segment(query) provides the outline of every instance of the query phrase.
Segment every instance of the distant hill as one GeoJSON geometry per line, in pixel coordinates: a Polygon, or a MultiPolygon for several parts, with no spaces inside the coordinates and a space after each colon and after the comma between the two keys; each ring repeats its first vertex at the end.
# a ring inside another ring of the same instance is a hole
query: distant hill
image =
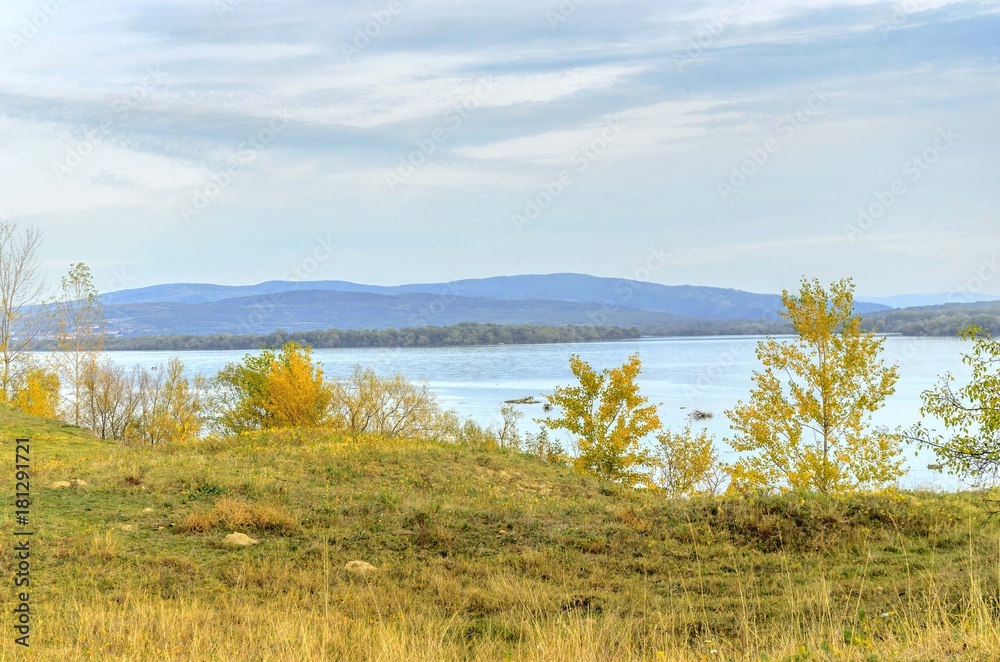
{"type": "MultiPolygon", "coordinates": [[[[226,286],[207,284],[169,284],[103,294],[110,330],[123,335],[168,334],[250,333],[267,332],[279,328],[291,331],[330,328],[353,329],[381,329],[432,324],[442,326],[465,322],[556,325],[675,326],[683,320],[776,320],[780,296],[713,287],[666,285],[577,274],[549,274],[462,280],[453,282],[381,286],[365,285],[343,281],[272,281],[250,286],[226,286]]],[[[888,311],[886,305],[858,303],[859,312],[888,311]]]]}
{"type": "Polygon", "coordinates": [[[268,295],[284,292],[301,291],[379,292],[393,288],[363,285],[342,281],[270,281],[254,285],[232,286],[192,283],[182,283],[158,285],[135,289],[123,290],[102,294],[102,299],[105,305],[160,303],[174,303],[185,304],[208,303],[231,299],[268,295]]]}
{"type": "Polygon", "coordinates": [[[907,308],[933,306],[948,304],[962,304],[984,302],[1000,301],[1000,296],[982,295],[974,295],[967,292],[949,292],[951,293],[927,294],[915,294],[899,295],[888,297],[865,297],[866,301],[885,305],[894,308],[907,308]]]}
{"type": "Polygon", "coordinates": [[[955,336],[959,330],[970,325],[978,326],[995,337],[1000,337],[1000,301],[987,301],[983,302],[961,304],[957,303],[909,308],[871,313],[865,316],[865,325],[876,328],[881,332],[915,336],[955,336]]]}
{"type": "MultiPolygon", "coordinates": [[[[776,319],[782,302],[777,294],[759,294],[733,289],[685,285],[671,286],[639,281],[567,273],[563,274],[510,276],[463,280],[440,284],[423,284],[399,286],[396,290],[407,292],[428,292],[445,295],[449,293],[509,301],[526,300],[557,300],[612,305],[707,319],[776,319]]],[[[857,309],[862,312],[888,310],[888,306],[858,302],[857,309]]]]}
{"type": "Polygon", "coordinates": [[[287,331],[304,331],[333,328],[344,329],[387,329],[428,325],[447,326],[467,322],[506,324],[644,326],[670,324],[680,317],[662,312],[627,308],[604,309],[600,306],[570,301],[510,301],[452,296],[445,299],[431,294],[386,295],[357,292],[293,291],[275,295],[247,297],[195,304],[166,303],[118,304],[104,307],[109,331],[119,335],[174,334],[259,333],[281,328],[287,331]]]}
{"type": "MultiPolygon", "coordinates": [[[[363,285],[346,281],[273,281],[247,286],[227,286],[208,284],[169,284],[103,294],[110,332],[117,336],[241,334],[266,334],[281,329],[289,332],[328,329],[397,329],[427,325],[445,327],[467,322],[508,325],[595,326],[636,327],[651,335],[698,335],[788,332],[787,324],[777,316],[781,297],[732,289],[683,285],[675,286],[575,274],[513,276],[394,286],[363,285]]],[[[962,327],[974,323],[1000,336],[1000,300],[891,309],[883,303],[859,302],[856,309],[864,315],[866,325],[884,332],[911,335],[953,336],[962,327]]],[[[898,304],[953,295],[943,294],[892,297],[880,300],[898,304]]]]}

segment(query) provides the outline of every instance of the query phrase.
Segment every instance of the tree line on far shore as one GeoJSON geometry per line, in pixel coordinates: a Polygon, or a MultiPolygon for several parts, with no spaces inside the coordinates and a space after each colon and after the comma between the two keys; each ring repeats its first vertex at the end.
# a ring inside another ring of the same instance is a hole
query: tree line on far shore
{"type": "MultiPolygon", "coordinates": [[[[428,326],[397,329],[334,329],[291,332],[279,329],[271,333],[246,335],[222,334],[201,335],[187,334],[156,336],[108,337],[104,341],[105,351],[164,351],[251,350],[266,347],[280,347],[291,341],[317,349],[338,348],[379,348],[489,346],[505,344],[535,344],[593,342],[630,340],[642,337],[669,337],[739,335],[776,335],[795,334],[787,320],[717,320],[689,319],[671,324],[641,327],[514,325],[469,322],[448,326],[428,326]]],[[[1000,336],[1000,304],[993,306],[964,306],[905,309],[864,315],[861,328],[882,333],[908,336],[957,337],[963,329],[974,326],[994,336],[1000,336]]],[[[55,349],[54,341],[42,341],[35,346],[39,349],[55,349]]]]}
{"type": "Polygon", "coordinates": [[[865,316],[863,327],[870,330],[907,336],[957,337],[967,327],[975,327],[993,336],[1000,336],[1000,302],[985,302],[973,304],[949,304],[938,306],[911,308],[886,311],[865,316]]]}
{"type": "Polygon", "coordinates": [[[280,329],[268,334],[240,335],[229,334],[111,337],[105,338],[104,349],[110,351],[144,351],[253,350],[265,347],[282,347],[290,341],[316,349],[335,348],[377,348],[479,346],[509,344],[534,344],[612,341],[638,339],[643,333],[636,327],[503,325],[488,323],[462,323],[446,327],[432,326],[399,329],[325,330],[288,332],[280,329]]]}

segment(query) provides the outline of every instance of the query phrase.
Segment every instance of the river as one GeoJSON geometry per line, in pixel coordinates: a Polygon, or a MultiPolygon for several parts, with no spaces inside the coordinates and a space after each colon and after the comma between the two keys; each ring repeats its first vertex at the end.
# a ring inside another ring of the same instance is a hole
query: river
{"type": "MultiPolygon", "coordinates": [[[[712,413],[714,417],[695,423],[715,435],[724,460],[735,456],[722,440],[731,433],[724,411],[749,395],[752,373],[761,367],[754,353],[759,337],[741,337],[653,338],[617,342],[448,348],[367,349],[315,349],[313,357],[322,363],[327,376],[346,376],[355,364],[369,366],[384,375],[398,370],[413,381],[426,381],[443,405],[486,425],[499,421],[499,407],[503,401],[532,395],[539,399],[558,385],[568,385],[574,381],[568,362],[570,356],[577,353],[597,370],[621,365],[634,351],[639,353],[643,367],[639,382],[642,393],[660,405],[660,415],[666,427],[682,428],[688,413],[695,409],[712,413]]],[[[908,426],[920,420],[920,392],[935,385],[938,375],[951,371],[961,382],[971,373],[962,361],[962,351],[971,351],[971,345],[956,338],[926,338],[888,337],[883,358],[899,365],[900,377],[895,392],[872,420],[875,426],[908,426]]],[[[153,367],[176,355],[192,373],[212,375],[228,362],[241,360],[246,351],[199,351],[195,352],[110,352],[111,360],[122,364],[153,367]]],[[[936,460],[931,452],[908,448],[906,458],[908,473],[901,483],[905,487],[951,489],[962,485],[958,480],[926,468],[936,460]]],[[[531,420],[545,415],[540,405],[523,406],[522,432],[537,431],[539,426],[531,420]]]]}

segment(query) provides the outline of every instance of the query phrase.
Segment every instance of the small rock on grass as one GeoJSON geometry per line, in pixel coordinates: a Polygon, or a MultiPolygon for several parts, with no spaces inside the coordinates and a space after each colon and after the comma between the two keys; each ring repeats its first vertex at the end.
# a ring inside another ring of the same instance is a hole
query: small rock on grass
{"type": "Polygon", "coordinates": [[[345,569],[348,572],[355,575],[365,576],[379,569],[366,562],[357,560],[355,561],[351,561],[346,564],[345,569]]]}
{"type": "Polygon", "coordinates": [[[51,489],[62,489],[72,487],[85,487],[89,485],[86,481],[78,479],[72,479],[68,481],[59,481],[55,482],[51,485],[51,489]]]}
{"type": "Polygon", "coordinates": [[[243,547],[257,544],[261,541],[250,537],[242,533],[231,533],[224,538],[224,544],[243,547]]]}

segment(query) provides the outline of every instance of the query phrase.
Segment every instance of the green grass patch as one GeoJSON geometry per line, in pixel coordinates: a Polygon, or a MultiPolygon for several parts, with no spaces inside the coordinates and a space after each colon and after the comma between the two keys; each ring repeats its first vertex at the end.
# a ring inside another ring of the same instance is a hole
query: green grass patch
{"type": "MultiPolygon", "coordinates": [[[[31,436],[34,541],[32,603],[36,618],[32,641],[38,659],[441,659],[593,660],[614,659],[987,659],[999,647],[1000,533],[975,494],[889,492],[835,497],[793,495],[671,501],[651,493],[622,491],[518,453],[488,452],[442,443],[346,438],[322,432],[283,431],[148,448],[125,448],[97,440],[81,430],[0,408],[4,450],[13,466],[14,436],[31,436]],[[260,544],[238,549],[222,542],[231,531],[252,535],[260,544]],[[366,561],[379,569],[363,577],[343,570],[353,560],[366,561]],[[52,490],[52,483],[77,478],[87,485],[52,490]]],[[[13,494],[13,472],[7,469],[0,480],[4,493],[13,494]]],[[[8,541],[14,525],[9,504],[1,523],[8,541]]],[[[13,574],[13,555],[5,551],[0,562],[6,577],[13,574]]],[[[17,654],[9,635],[0,648],[4,660],[17,654]]]]}

